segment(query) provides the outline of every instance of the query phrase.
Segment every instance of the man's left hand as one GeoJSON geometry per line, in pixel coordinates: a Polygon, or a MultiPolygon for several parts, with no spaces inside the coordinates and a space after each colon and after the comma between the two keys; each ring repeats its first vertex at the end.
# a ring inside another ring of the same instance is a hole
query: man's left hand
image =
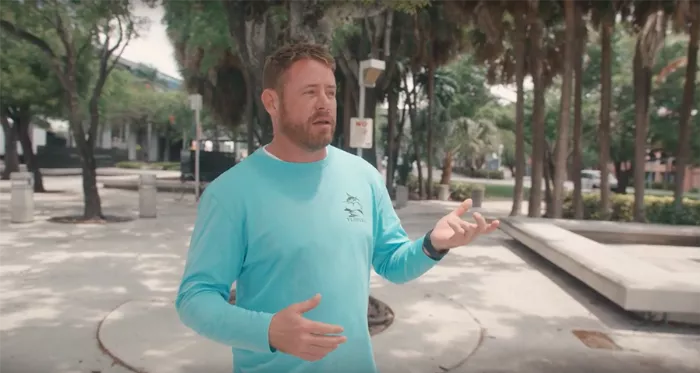
{"type": "Polygon", "coordinates": [[[443,251],[468,244],[481,234],[487,234],[496,230],[499,225],[499,221],[495,220],[488,224],[481,214],[476,211],[473,215],[475,223],[467,222],[461,218],[472,206],[472,200],[468,199],[463,202],[453,211],[439,220],[430,234],[430,240],[434,248],[439,251],[443,251]]]}

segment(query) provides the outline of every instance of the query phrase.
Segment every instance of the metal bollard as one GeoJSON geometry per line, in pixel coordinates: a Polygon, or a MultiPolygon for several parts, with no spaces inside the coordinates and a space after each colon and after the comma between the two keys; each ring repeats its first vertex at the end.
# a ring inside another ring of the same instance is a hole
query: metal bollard
{"type": "Polygon", "coordinates": [[[32,188],[34,185],[34,174],[28,170],[28,168],[26,164],[20,164],[19,167],[19,172],[28,173],[31,175],[31,182],[32,188]]]}
{"type": "Polygon", "coordinates": [[[398,208],[402,208],[406,206],[408,201],[408,189],[406,186],[402,185],[397,185],[396,188],[396,207],[398,208]]]}
{"type": "Polygon", "coordinates": [[[472,206],[474,208],[478,208],[482,207],[482,203],[484,198],[485,193],[485,189],[484,187],[479,185],[474,187],[471,192],[472,206]]]}
{"type": "Polygon", "coordinates": [[[139,193],[139,213],[141,218],[156,218],[157,214],[157,197],[156,176],[152,174],[144,174],[140,176],[139,193]]]}
{"type": "Polygon", "coordinates": [[[11,175],[11,223],[28,223],[34,221],[34,205],[33,194],[32,175],[27,172],[13,172],[11,175]]]}

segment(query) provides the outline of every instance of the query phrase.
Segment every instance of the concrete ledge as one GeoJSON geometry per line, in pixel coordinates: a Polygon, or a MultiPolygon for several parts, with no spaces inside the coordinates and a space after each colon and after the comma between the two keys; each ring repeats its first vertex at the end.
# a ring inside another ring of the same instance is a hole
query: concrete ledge
{"type": "MultiPolygon", "coordinates": [[[[176,180],[159,180],[156,181],[156,190],[159,192],[193,193],[195,190],[195,183],[190,181],[183,182],[176,180]]],[[[136,191],[139,187],[139,179],[122,179],[120,180],[109,180],[101,181],[103,187],[109,189],[109,188],[116,189],[131,190],[136,191]]],[[[208,184],[207,182],[202,182],[200,192],[204,190],[208,184]]]]}
{"type": "MultiPolygon", "coordinates": [[[[481,328],[465,309],[458,304],[438,295],[432,296],[421,293],[406,285],[396,286],[373,278],[372,294],[389,305],[395,313],[394,323],[386,330],[373,338],[373,345],[379,370],[383,373],[428,373],[448,371],[462,364],[480,344],[482,336],[481,328]]],[[[172,300],[164,299],[130,301],[118,307],[101,322],[97,332],[98,341],[103,351],[111,356],[117,363],[130,370],[141,373],[232,373],[232,356],[230,348],[203,338],[183,325],[179,319],[172,300]]]]}
{"type": "Polygon", "coordinates": [[[597,291],[627,311],[698,314],[700,309],[700,276],[693,280],[686,275],[667,271],[650,263],[572,232],[543,219],[509,218],[502,221],[501,229],[508,234],[551,262],[597,291]]]}
{"type": "Polygon", "coordinates": [[[611,244],[627,244],[640,243],[654,245],[700,246],[700,227],[692,226],[681,226],[643,223],[602,221],[588,220],[584,221],[567,219],[538,219],[538,221],[548,221],[558,226],[596,241],[611,244]]]}

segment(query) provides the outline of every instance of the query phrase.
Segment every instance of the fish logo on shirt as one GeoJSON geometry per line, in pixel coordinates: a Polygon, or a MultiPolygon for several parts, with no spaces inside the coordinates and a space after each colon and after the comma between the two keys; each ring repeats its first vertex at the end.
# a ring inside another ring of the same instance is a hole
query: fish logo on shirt
{"type": "Polygon", "coordinates": [[[344,202],[346,206],[344,210],[347,214],[347,220],[350,222],[364,222],[364,216],[363,207],[358,197],[353,196],[346,192],[346,198],[344,202]]]}

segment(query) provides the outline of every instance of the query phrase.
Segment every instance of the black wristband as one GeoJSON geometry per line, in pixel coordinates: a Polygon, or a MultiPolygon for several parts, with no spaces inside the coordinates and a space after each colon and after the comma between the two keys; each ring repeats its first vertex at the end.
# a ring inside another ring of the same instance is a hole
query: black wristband
{"type": "Polygon", "coordinates": [[[424,238],[423,245],[425,251],[431,259],[438,260],[442,259],[448,252],[450,250],[439,251],[435,249],[431,241],[430,236],[433,230],[427,232],[424,238]]]}

